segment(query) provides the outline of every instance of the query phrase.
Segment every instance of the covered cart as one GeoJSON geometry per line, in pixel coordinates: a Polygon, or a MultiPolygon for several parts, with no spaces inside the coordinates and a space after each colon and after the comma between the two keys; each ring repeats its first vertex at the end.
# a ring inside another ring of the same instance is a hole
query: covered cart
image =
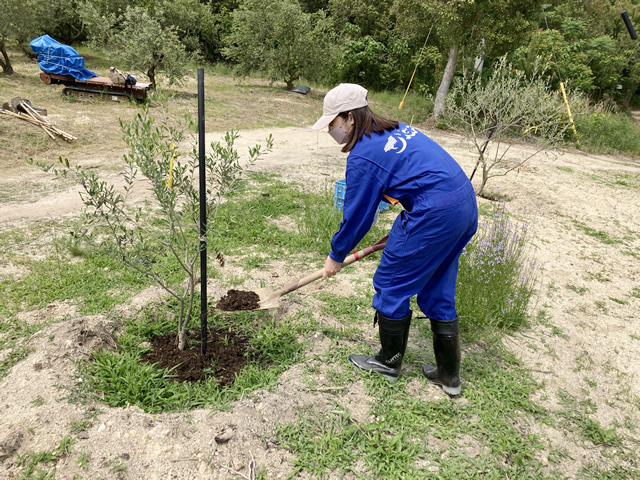
{"type": "Polygon", "coordinates": [[[132,75],[124,75],[115,68],[111,68],[109,77],[103,77],[85,68],[84,59],[76,50],[69,46],[59,43],[48,35],[44,35],[31,41],[30,46],[37,55],[41,72],[40,77],[45,84],[59,84],[64,85],[63,94],[67,96],[72,95],[79,98],[94,98],[106,96],[113,100],[118,101],[129,99],[144,100],[152,86],[151,83],[138,82],[132,75]]]}

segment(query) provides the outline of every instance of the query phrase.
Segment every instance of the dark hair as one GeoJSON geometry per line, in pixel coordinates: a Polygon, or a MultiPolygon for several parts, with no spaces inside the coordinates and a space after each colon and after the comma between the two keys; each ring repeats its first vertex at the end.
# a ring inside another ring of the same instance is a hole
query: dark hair
{"type": "Polygon", "coordinates": [[[386,119],[377,115],[367,106],[359,108],[347,112],[343,112],[338,115],[344,119],[348,118],[348,113],[351,113],[354,121],[353,127],[348,136],[346,144],[341,151],[346,153],[351,151],[357,142],[362,139],[364,135],[370,136],[372,132],[380,133],[398,128],[398,122],[393,120],[386,119]]]}

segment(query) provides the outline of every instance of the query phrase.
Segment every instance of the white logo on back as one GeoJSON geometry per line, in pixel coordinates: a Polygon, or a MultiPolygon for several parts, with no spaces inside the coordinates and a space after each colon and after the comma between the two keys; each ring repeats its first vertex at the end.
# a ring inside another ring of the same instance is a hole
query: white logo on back
{"type": "Polygon", "coordinates": [[[394,153],[398,154],[401,153],[406,149],[407,145],[407,141],[414,137],[418,132],[414,127],[407,126],[401,130],[400,134],[390,135],[385,145],[384,150],[386,152],[393,150],[398,150],[394,153]],[[398,141],[402,143],[401,148],[397,146],[398,141]]]}
{"type": "Polygon", "coordinates": [[[384,148],[384,151],[387,152],[390,150],[394,150],[395,148],[395,144],[397,143],[396,139],[392,136],[389,136],[389,137],[386,144],[384,148]]]}

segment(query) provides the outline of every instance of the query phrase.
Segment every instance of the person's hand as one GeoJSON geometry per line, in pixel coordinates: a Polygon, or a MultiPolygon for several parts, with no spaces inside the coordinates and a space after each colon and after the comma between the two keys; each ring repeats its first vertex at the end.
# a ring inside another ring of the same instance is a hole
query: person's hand
{"type": "Polygon", "coordinates": [[[340,271],[342,267],[342,263],[337,262],[327,256],[324,267],[323,279],[333,276],[340,271]]]}

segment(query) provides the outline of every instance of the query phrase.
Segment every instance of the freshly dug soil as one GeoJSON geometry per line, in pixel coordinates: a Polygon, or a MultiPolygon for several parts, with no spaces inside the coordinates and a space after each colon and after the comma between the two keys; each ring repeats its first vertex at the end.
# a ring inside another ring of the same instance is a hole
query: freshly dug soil
{"type": "Polygon", "coordinates": [[[218,310],[229,311],[252,310],[259,308],[260,304],[259,296],[255,292],[249,291],[241,291],[232,289],[228,290],[227,294],[220,299],[217,305],[218,310]]]}
{"type": "Polygon", "coordinates": [[[238,335],[235,331],[224,328],[220,330],[212,329],[209,333],[207,340],[207,351],[205,355],[201,354],[199,332],[191,333],[187,348],[181,351],[178,349],[175,335],[153,337],[151,341],[153,351],[144,355],[141,359],[151,364],[157,363],[159,368],[175,368],[172,373],[176,382],[193,382],[206,379],[213,376],[221,386],[231,385],[235,380],[236,373],[240,372],[247,362],[247,358],[245,354],[249,349],[248,337],[238,335]]]}

